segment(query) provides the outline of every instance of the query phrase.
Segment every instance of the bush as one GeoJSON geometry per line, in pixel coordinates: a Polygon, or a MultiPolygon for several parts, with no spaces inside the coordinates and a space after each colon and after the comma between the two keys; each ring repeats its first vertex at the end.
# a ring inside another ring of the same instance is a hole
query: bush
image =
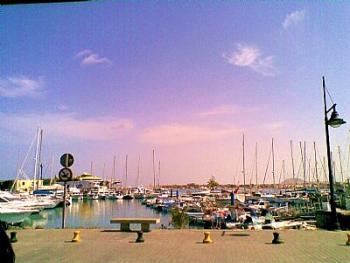
{"type": "Polygon", "coordinates": [[[186,209],[181,209],[177,207],[175,207],[170,210],[170,212],[172,217],[171,224],[177,229],[185,228],[188,224],[189,222],[189,218],[187,214],[186,213],[186,209]]]}

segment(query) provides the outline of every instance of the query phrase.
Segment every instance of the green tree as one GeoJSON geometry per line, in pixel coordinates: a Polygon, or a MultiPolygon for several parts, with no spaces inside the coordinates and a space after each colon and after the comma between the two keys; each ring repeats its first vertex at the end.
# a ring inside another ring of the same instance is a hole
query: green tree
{"type": "Polygon", "coordinates": [[[218,185],[219,187],[219,184],[216,180],[214,176],[212,176],[207,183],[207,186],[211,189],[213,189],[217,187],[218,185]]]}
{"type": "Polygon", "coordinates": [[[170,212],[172,217],[171,222],[171,224],[175,227],[173,228],[180,229],[184,228],[188,225],[189,221],[189,218],[186,212],[186,209],[181,209],[177,207],[175,207],[170,210],[170,212]]]}

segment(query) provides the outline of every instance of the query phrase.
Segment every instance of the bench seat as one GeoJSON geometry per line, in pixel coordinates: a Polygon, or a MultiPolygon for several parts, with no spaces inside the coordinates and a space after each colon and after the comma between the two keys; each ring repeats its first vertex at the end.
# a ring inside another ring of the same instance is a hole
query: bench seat
{"type": "Polygon", "coordinates": [[[150,230],[150,224],[155,224],[160,223],[160,219],[158,218],[112,218],[110,221],[110,223],[120,223],[121,225],[120,231],[131,231],[130,228],[130,224],[141,224],[141,230],[144,232],[149,232],[150,230]]]}

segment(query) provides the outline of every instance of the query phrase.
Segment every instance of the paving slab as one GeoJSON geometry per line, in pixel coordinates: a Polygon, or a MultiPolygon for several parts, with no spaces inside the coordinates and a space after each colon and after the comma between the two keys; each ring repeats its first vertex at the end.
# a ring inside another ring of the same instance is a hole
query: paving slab
{"type": "Polygon", "coordinates": [[[289,230],[279,231],[283,244],[277,245],[271,244],[273,237],[273,231],[266,230],[260,231],[238,231],[226,230],[224,236],[222,230],[210,230],[213,243],[209,244],[203,244],[204,233],[208,230],[155,230],[149,233],[144,233],[145,243],[135,243],[137,235],[134,231],[127,233],[114,230],[92,229],[53,229],[29,230],[17,230],[18,242],[13,244],[17,263],[58,262],[76,263],[74,262],[116,262],[131,263],[198,262],[214,263],[239,262],[260,262],[278,263],[313,262],[341,263],[350,262],[350,246],[344,245],[347,239],[346,232],[340,231],[335,232],[318,230],[314,231],[298,230],[289,230]],[[74,230],[79,230],[82,241],[78,243],[71,243],[74,230]]]}

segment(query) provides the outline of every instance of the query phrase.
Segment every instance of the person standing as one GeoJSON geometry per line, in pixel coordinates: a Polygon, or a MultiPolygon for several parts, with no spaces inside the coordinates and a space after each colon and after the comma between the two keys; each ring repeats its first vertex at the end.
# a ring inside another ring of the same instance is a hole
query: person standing
{"type": "Polygon", "coordinates": [[[15,261],[15,254],[12,247],[11,243],[2,224],[0,224],[0,258],[1,262],[6,263],[14,263],[15,261]]]}

